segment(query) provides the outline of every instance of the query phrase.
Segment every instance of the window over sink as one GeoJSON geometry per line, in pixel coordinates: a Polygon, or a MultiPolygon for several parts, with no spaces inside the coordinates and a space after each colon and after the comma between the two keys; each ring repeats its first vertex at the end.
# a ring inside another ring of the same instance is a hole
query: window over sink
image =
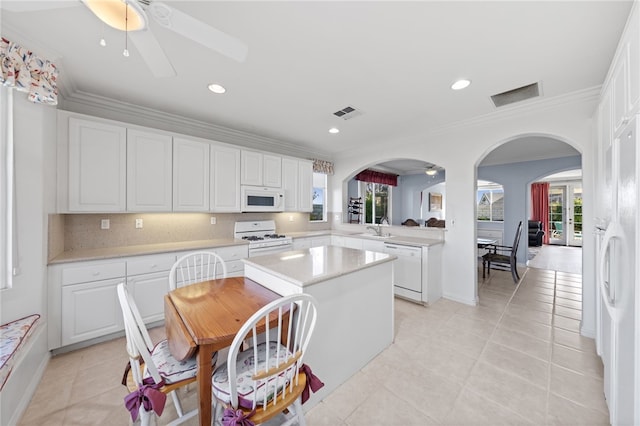
{"type": "Polygon", "coordinates": [[[326,198],[327,188],[327,175],[323,173],[313,173],[313,184],[312,207],[312,211],[309,218],[309,222],[326,222],[327,220],[326,198]]]}

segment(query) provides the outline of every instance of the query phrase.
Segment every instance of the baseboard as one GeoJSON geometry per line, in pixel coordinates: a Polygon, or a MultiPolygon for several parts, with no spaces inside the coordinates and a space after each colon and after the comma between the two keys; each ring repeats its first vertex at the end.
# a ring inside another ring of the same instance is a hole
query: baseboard
{"type": "Polygon", "coordinates": [[[591,328],[586,328],[588,327],[581,326],[580,329],[580,334],[583,336],[590,338],[595,339],[596,335],[596,330],[591,328]]]}

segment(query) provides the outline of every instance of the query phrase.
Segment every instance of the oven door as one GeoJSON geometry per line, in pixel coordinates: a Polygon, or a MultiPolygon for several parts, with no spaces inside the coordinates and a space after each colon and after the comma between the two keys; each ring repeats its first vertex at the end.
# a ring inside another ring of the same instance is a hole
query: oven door
{"type": "Polygon", "coordinates": [[[279,212],[283,211],[284,203],[284,195],[281,190],[274,188],[260,187],[244,186],[241,188],[242,206],[242,212],[279,212]]]}
{"type": "Polygon", "coordinates": [[[292,244],[286,244],[284,245],[272,246],[256,248],[249,248],[249,258],[254,257],[283,252],[287,251],[292,250],[293,246],[292,244]]]}

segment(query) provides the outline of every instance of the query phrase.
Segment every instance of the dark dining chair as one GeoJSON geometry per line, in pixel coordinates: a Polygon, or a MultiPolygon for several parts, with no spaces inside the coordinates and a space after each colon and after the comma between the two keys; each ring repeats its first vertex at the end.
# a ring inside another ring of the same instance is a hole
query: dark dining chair
{"type": "Polygon", "coordinates": [[[482,256],[483,270],[483,278],[485,278],[485,271],[490,274],[490,268],[501,270],[510,270],[513,278],[514,282],[518,282],[520,278],[517,268],[517,252],[523,226],[520,220],[515,236],[513,246],[491,245],[486,247],[491,251],[482,256]]]}

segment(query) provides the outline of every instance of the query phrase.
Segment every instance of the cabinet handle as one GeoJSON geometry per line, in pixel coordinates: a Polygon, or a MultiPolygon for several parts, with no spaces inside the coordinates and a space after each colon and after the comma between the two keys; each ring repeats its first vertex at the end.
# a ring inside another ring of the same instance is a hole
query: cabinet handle
{"type": "Polygon", "coordinates": [[[99,276],[100,274],[100,272],[95,272],[94,271],[93,276],[99,276]]]}
{"type": "Polygon", "coordinates": [[[621,125],[623,125],[623,126],[628,124],[630,120],[628,116],[623,116],[622,118],[621,125]]]}
{"type": "Polygon", "coordinates": [[[156,264],[152,264],[151,266],[150,264],[150,268],[152,268],[152,269],[157,267],[157,265],[156,264]]]}

